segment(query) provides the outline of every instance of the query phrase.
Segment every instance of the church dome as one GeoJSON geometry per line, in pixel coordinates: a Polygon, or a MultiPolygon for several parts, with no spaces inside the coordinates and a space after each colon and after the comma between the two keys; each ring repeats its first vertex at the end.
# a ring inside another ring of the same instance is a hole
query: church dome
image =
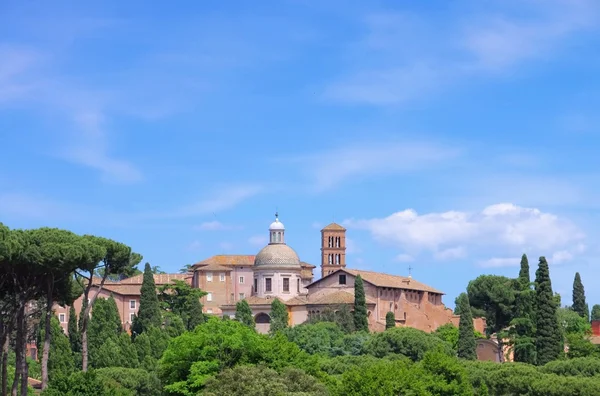
{"type": "Polygon", "coordinates": [[[275,221],[269,226],[269,229],[270,231],[285,230],[283,223],[281,223],[277,217],[276,217],[275,221]]]}
{"type": "Polygon", "coordinates": [[[301,268],[300,260],[296,252],[292,248],[285,244],[270,244],[266,246],[255,256],[254,267],[272,267],[301,268]]]}

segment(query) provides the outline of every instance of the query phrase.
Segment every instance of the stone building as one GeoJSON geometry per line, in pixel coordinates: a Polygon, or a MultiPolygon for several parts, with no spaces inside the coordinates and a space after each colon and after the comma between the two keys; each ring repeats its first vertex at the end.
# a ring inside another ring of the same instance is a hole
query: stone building
{"type": "MultiPolygon", "coordinates": [[[[112,295],[116,302],[123,327],[128,330],[133,320],[133,316],[137,314],[139,307],[143,274],[141,274],[119,281],[112,281],[106,280],[104,285],[97,298],[108,298],[112,295]]],[[[155,274],[154,279],[156,286],[159,287],[173,282],[173,280],[181,280],[189,282],[192,276],[188,274],[155,274]]],[[[68,333],[69,310],[70,306],[61,306],[55,303],[54,310],[65,333],[68,333]]],[[[82,308],[83,300],[83,295],[74,301],[75,312],[79,316],[82,308]]],[[[100,283],[101,278],[95,278],[90,293],[90,297],[94,295],[99,288],[95,285],[100,283]]]]}
{"type": "MultiPolygon", "coordinates": [[[[287,306],[289,315],[289,324],[293,326],[305,322],[311,314],[317,315],[327,309],[336,310],[341,304],[354,305],[354,281],[359,274],[363,280],[367,303],[369,326],[372,331],[383,331],[385,327],[385,317],[388,311],[394,313],[396,325],[411,327],[430,332],[447,323],[458,325],[459,317],[443,305],[442,298],[444,293],[411,278],[375,272],[346,268],[345,228],[333,222],[321,230],[321,278],[312,282],[312,270],[314,266],[302,262],[295,251],[285,243],[285,228],[276,215],[275,221],[269,228],[269,243],[254,258],[254,262],[248,266],[248,274],[252,273],[253,284],[251,288],[246,288],[244,295],[254,314],[258,330],[262,332],[268,331],[270,320],[270,307],[274,298],[279,299],[287,306]]],[[[214,304],[221,303],[219,312],[233,317],[235,313],[235,305],[237,301],[231,300],[210,301],[214,304]]],[[[205,261],[194,265],[194,279],[203,276],[202,269],[207,265],[205,261]]],[[[483,333],[486,322],[479,318],[474,321],[475,328],[483,333]]],[[[235,257],[247,257],[245,262],[249,264],[250,256],[229,256],[230,261],[236,261],[235,257]]]]}

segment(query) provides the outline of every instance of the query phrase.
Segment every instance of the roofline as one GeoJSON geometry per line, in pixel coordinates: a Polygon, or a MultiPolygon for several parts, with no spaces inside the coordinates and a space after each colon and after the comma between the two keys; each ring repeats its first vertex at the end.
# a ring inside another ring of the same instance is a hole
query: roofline
{"type": "MultiPolygon", "coordinates": [[[[307,289],[319,282],[341,271],[345,272],[345,273],[355,277],[360,274],[355,275],[345,268],[340,268],[335,271],[313,282],[306,286],[307,289]]],[[[361,276],[361,279],[365,282],[370,284],[376,287],[386,287],[398,289],[409,289],[401,287],[379,286],[367,280],[361,276]]],[[[430,288],[435,291],[421,290],[429,293],[433,293],[443,295],[447,294],[434,288],[430,288]]],[[[394,275],[383,273],[378,273],[384,275],[391,276],[398,276],[394,275]]],[[[366,272],[370,272],[377,273],[372,271],[363,271],[366,272]]],[[[361,271],[360,269],[356,271],[361,271]]],[[[420,289],[415,289],[418,290],[420,289]]]]}

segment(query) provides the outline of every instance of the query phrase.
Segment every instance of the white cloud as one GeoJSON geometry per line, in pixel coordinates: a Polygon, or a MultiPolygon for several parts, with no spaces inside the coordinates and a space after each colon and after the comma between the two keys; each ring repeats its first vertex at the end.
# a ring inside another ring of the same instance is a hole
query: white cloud
{"type": "Polygon", "coordinates": [[[242,228],[238,226],[228,225],[224,224],[216,220],[212,221],[204,222],[199,225],[194,227],[195,230],[206,231],[221,231],[238,229],[242,228]]]}
{"type": "Polygon", "coordinates": [[[202,248],[202,244],[200,241],[196,240],[193,240],[186,248],[186,250],[193,251],[194,251],[198,250],[202,248]]]}
{"type": "Polygon", "coordinates": [[[478,262],[478,266],[485,268],[492,268],[511,267],[515,267],[520,265],[521,257],[515,257],[511,258],[492,258],[478,262]]]}
{"type": "Polygon", "coordinates": [[[499,72],[512,71],[528,61],[555,56],[571,36],[597,27],[600,9],[595,0],[554,0],[542,1],[532,0],[515,2],[505,1],[494,3],[480,11],[476,9],[464,9],[461,18],[447,19],[441,23],[437,19],[389,12],[376,14],[360,13],[360,27],[366,32],[362,38],[349,43],[344,54],[348,62],[347,69],[323,89],[323,95],[326,99],[344,103],[356,103],[379,106],[396,105],[431,95],[452,85],[477,77],[493,76],[499,72]]]}
{"type": "Polygon", "coordinates": [[[466,249],[461,246],[457,246],[459,247],[450,248],[437,252],[434,253],[434,257],[439,260],[449,260],[461,258],[465,257],[467,254],[466,249]]]}
{"type": "Polygon", "coordinates": [[[395,257],[395,261],[402,262],[412,262],[414,261],[414,257],[408,254],[402,253],[404,254],[400,254],[395,257]]]}
{"type": "Polygon", "coordinates": [[[433,167],[442,162],[455,158],[460,154],[460,150],[432,142],[416,141],[388,141],[386,142],[356,144],[314,154],[292,158],[292,162],[299,164],[301,168],[313,181],[315,191],[322,191],[332,188],[341,183],[350,179],[378,174],[387,174],[410,173],[433,167]]]}
{"type": "MultiPolygon", "coordinates": [[[[466,254],[466,249],[478,249],[492,255],[496,251],[507,251],[517,255],[532,249],[545,252],[550,256],[556,252],[556,258],[563,261],[583,251],[585,235],[576,225],[566,219],[532,208],[526,208],[507,203],[488,206],[479,212],[470,213],[455,211],[419,215],[416,211],[409,209],[395,213],[385,218],[362,220],[348,220],[343,223],[348,227],[368,230],[376,240],[385,243],[398,244],[409,254],[413,255],[423,251],[430,251],[437,259],[446,259],[462,257],[466,254]]],[[[491,265],[501,263],[497,260],[487,264],[491,265]]]]}
{"type": "Polygon", "coordinates": [[[252,236],[248,239],[248,243],[254,246],[262,247],[266,245],[268,243],[268,239],[267,236],[260,234],[262,235],[256,235],[252,236]]]}
{"type": "MultiPolygon", "coordinates": [[[[216,191],[203,199],[191,204],[182,206],[181,208],[159,215],[159,217],[187,217],[203,215],[225,210],[236,206],[242,202],[258,194],[262,191],[262,187],[257,185],[249,184],[234,185],[214,188],[216,191]]],[[[154,213],[152,216],[156,216],[154,213]]]]}

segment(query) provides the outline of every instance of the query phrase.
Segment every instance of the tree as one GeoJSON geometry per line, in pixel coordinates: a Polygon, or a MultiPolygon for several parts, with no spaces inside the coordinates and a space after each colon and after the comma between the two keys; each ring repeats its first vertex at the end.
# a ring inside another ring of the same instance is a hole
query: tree
{"type": "Polygon", "coordinates": [[[361,276],[357,275],[355,279],[354,288],[355,295],[354,308],[354,319],[355,327],[356,331],[368,331],[368,322],[366,300],[363,281],[361,276]]]}
{"type": "Polygon", "coordinates": [[[348,304],[341,304],[335,312],[334,315],[334,322],[338,324],[338,325],[344,333],[349,334],[355,331],[354,317],[352,313],[348,304]]]}
{"type": "Polygon", "coordinates": [[[535,364],[536,357],[535,336],[535,311],[534,307],[535,299],[535,293],[531,288],[531,286],[527,256],[523,254],[521,262],[521,268],[517,282],[517,287],[515,301],[515,317],[511,322],[512,327],[509,333],[513,344],[514,361],[535,364]]]}
{"type": "Polygon", "coordinates": [[[558,358],[563,350],[563,338],[558,323],[556,303],[554,299],[547,260],[542,256],[539,260],[539,265],[536,274],[535,288],[536,292],[536,305],[537,309],[536,318],[536,341],[537,365],[543,365],[558,358]]]}
{"type": "Polygon", "coordinates": [[[132,336],[133,338],[145,331],[151,326],[160,327],[162,320],[158,296],[153,274],[152,269],[149,263],[146,263],[145,265],[141,289],[139,310],[134,318],[132,325],[132,336]]]}
{"type": "Polygon", "coordinates": [[[81,338],[78,326],[76,312],[73,304],[72,303],[69,309],[68,331],[68,335],[72,351],[75,352],[81,352],[81,338]]]}
{"type": "MultiPolygon", "coordinates": [[[[100,355],[105,356],[102,361],[109,361],[111,354],[116,348],[117,339],[123,331],[121,320],[114,298],[112,296],[108,299],[100,298],[95,301],[89,327],[89,345],[90,361],[93,367],[103,367],[106,365],[99,365],[100,355]],[[115,347],[111,352],[110,347],[115,347]]],[[[113,360],[117,357],[112,356],[113,360]]]]}
{"type": "Polygon", "coordinates": [[[598,304],[594,304],[596,305],[593,305],[591,313],[591,321],[593,321],[600,320],[600,305],[598,304]]]}
{"type": "Polygon", "coordinates": [[[521,282],[529,284],[531,282],[530,279],[530,269],[527,256],[526,254],[523,254],[521,259],[519,276],[518,278],[521,282]]]}
{"type": "Polygon", "coordinates": [[[576,272],[573,285],[573,302],[572,309],[579,314],[579,315],[589,321],[589,308],[586,302],[584,286],[583,286],[579,272],[576,272]]]}
{"type": "Polygon", "coordinates": [[[109,275],[125,275],[130,274],[141,260],[142,256],[133,252],[129,246],[109,239],[86,235],[84,237],[87,243],[84,252],[84,256],[81,261],[77,271],[78,279],[82,284],[84,301],[89,301],[84,311],[80,314],[82,345],[82,370],[85,372],[88,368],[88,342],[87,331],[91,307],[102,290],[109,275]],[[101,270],[102,276],[99,281],[94,275],[101,270]],[[90,296],[91,288],[95,286],[95,292],[90,296]]]}
{"type": "Polygon", "coordinates": [[[286,305],[276,298],[271,304],[271,314],[270,333],[274,334],[288,327],[289,316],[286,305]]]}
{"type": "Polygon", "coordinates": [[[71,374],[75,369],[73,355],[70,343],[61,326],[57,319],[54,315],[51,319],[52,342],[49,354],[48,367],[50,380],[56,377],[67,376],[71,374]]]}
{"type": "Polygon", "coordinates": [[[201,297],[205,296],[206,292],[202,291],[201,289],[193,288],[184,281],[179,280],[175,280],[171,283],[163,286],[159,289],[159,299],[164,309],[180,317],[183,322],[185,329],[192,330],[199,324],[204,322],[204,315],[199,315],[202,311],[202,306],[199,301],[201,297]]]}
{"type": "Polygon", "coordinates": [[[395,316],[393,312],[389,311],[389,313],[388,311],[385,318],[386,320],[386,330],[395,327],[395,316]]]}
{"type": "Polygon", "coordinates": [[[255,328],[255,323],[251,308],[245,299],[236,303],[236,308],[235,319],[241,323],[253,329],[255,328]]]}
{"type": "Polygon", "coordinates": [[[504,347],[503,338],[505,337],[504,330],[509,324],[513,317],[515,301],[515,280],[503,276],[489,275],[482,275],[477,278],[469,282],[467,289],[470,305],[483,313],[486,319],[487,326],[486,331],[488,336],[496,333],[498,342],[498,355],[500,362],[504,362],[504,347]]]}
{"type": "Polygon", "coordinates": [[[460,311],[461,313],[459,323],[459,335],[457,349],[458,357],[469,360],[477,360],[476,347],[476,341],[474,335],[474,331],[473,318],[471,313],[469,299],[467,293],[462,293],[459,297],[460,311]]]}

